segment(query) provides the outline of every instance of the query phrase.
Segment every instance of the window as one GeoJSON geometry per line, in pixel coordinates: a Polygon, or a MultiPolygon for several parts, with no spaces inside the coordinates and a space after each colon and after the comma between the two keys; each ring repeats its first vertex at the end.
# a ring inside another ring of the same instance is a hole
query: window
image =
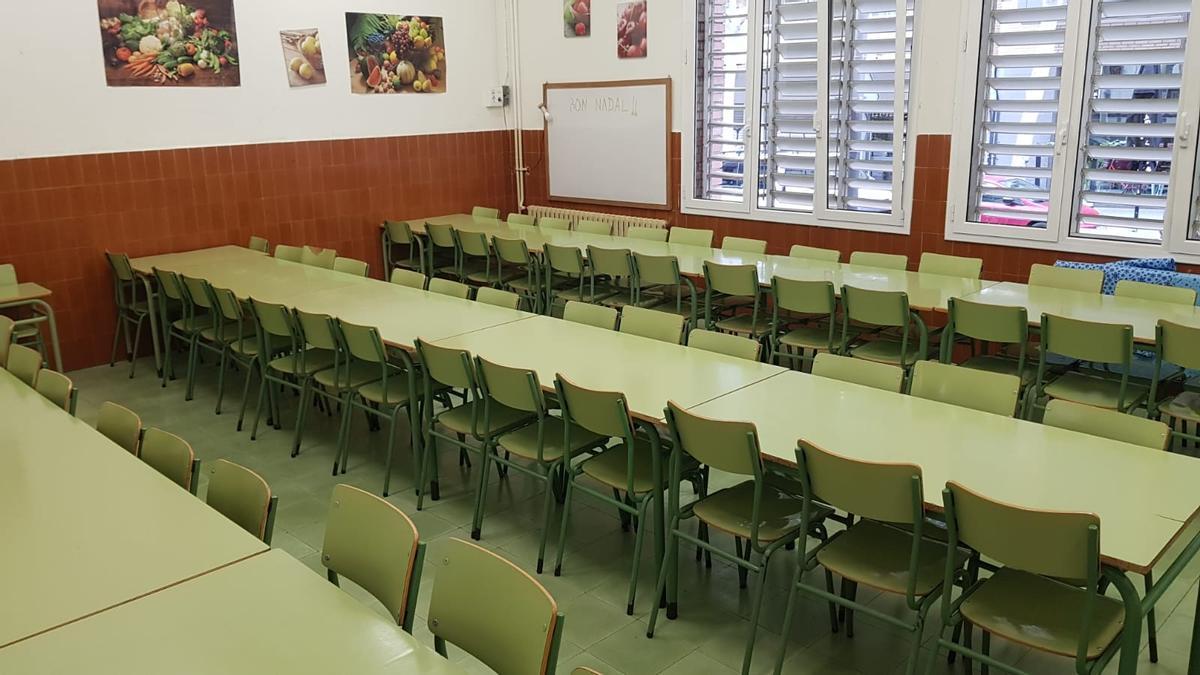
{"type": "Polygon", "coordinates": [[[685,145],[685,170],[691,170],[691,180],[685,180],[684,211],[736,213],[751,217],[806,224],[859,225],[896,232],[905,225],[903,183],[915,0],[696,0],[694,126],[685,145]]]}
{"type": "Polygon", "coordinates": [[[1191,249],[1186,243],[1199,238],[1195,227],[1196,159],[1191,135],[1200,97],[1200,83],[1188,83],[1183,71],[1200,56],[1189,37],[1189,21],[1194,0],[984,0],[964,10],[967,34],[960,91],[976,93],[959,96],[952,158],[948,236],[962,240],[1017,239],[1050,248],[1111,255],[1200,254],[1200,246],[1191,249]]]}

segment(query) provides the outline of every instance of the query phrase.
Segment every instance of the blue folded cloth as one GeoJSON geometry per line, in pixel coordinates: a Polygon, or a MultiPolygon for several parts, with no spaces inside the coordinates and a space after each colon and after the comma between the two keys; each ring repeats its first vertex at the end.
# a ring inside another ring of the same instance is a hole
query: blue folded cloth
{"type": "Polygon", "coordinates": [[[1200,275],[1177,273],[1175,260],[1171,258],[1145,258],[1117,261],[1110,263],[1088,263],[1068,261],[1057,261],[1054,266],[1078,269],[1095,269],[1104,271],[1104,279],[1101,292],[1112,295],[1118,282],[1125,279],[1154,284],[1190,288],[1196,290],[1200,296],[1200,275]]]}

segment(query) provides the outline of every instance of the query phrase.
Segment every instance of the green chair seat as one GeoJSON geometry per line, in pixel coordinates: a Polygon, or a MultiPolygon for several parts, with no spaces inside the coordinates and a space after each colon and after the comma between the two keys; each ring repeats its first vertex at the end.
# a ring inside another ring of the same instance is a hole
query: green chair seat
{"type": "Polygon", "coordinates": [[[211,316],[207,315],[199,315],[192,317],[186,317],[178,319],[172,322],[172,326],[176,329],[188,333],[197,332],[203,329],[210,328],[212,324],[211,316]]]}
{"type": "Polygon", "coordinates": [[[390,372],[385,391],[382,380],[370,382],[358,388],[358,394],[367,401],[378,404],[385,404],[392,406],[408,404],[410,395],[407,378],[398,373],[393,376],[390,372]]]}
{"type": "Polygon", "coordinates": [[[348,369],[343,366],[323,370],[316,373],[313,378],[317,383],[331,390],[339,391],[349,389],[356,389],[362,386],[380,379],[381,372],[378,364],[360,361],[353,361],[348,369]]]}
{"type": "Polygon", "coordinates": [[[290,355],[283,356],[270,361],[269,366],[272,370],[293,375],[310,375],[333,366],[334,362],[334,352],[327,350],[314,348],[310,348],[305,351],[303,358],[294,358],[290,355]],[[304,368],[301,373],[301,364],[304,368]]]}
{"type": "MultiPolygon", "coordinates": [[[[1017,376],[1018,364],[1018,359],[994,355],[981,355],[972,357],[959,365],[964,367],[991,372],[1017,376]]],[[[1027,363],[1020,374],[1022,387],[1034,381],[1037,375],[1036,363],[1027,363]]]]}
{"type": "Polygon", "coordinates": [[[490,429],[483,429],[483,410],[482,403],[475,401],[470,401],[437,415],[436,421],[440,424],[453,432],[466,435],[472,435],[475,431],[472,426],[472,410],[478,403],[479,407],[476,418],[480,427],[479,432],[484,435],[494,434],[533,419],[530,413],[500,405],[493,402],[490,412],[490,429]]]}
{"type": "MultiPolygon", "coordinates": [[[[512,454],[531,461],[538,461],[537,424],[522,427],[498,438],[499,448],[512,454]]],[[[564,422],[560,418],[548,416],[544,422],[543,433],[542,460],[546,462],[554,462],[563,457],[564,422]]],[[[605,438],[576,425],[571,429],[572,456],[591,446],[597,444],[605,438]]]]}
{"type": "Polygon", "coordinates": [[[919,344],[914,341],[909,342],[906,355],[901,353],[902,342],[886,339],[875,339],[849,349],[850,356],[871,361],[896,365],[907,365],[921,359],[925,356],[922,352],[919,344]]]}
{"type": "Polygon", "coordinates": [[[12,338],[14,341],[21,340],[39,334],[40,330],[40,325],[36,324],[17,325],[14,329],[12,334],[12,338]]]}
{"type": "Polygon", "coordinates": [[[828,325],[822,326],[816,325],[799,326],[780,336],[779,343],[786,346],[808,349],[827,349],[830,345],[830,334],[828,325]]]}
{"type": "MultiPolygon", "coordinates": [[[[1091,406],[1109,409],[1118,409],[1119,405],[1121,384],[1119,380],[1073,372],[1068,372],[1044,386],[1044,393],[1052,398],[1067,400],[1091,406]]],[[[1148,395],[1148,387],[1129,383],[1126,388],[1126,409],[1133,407],[1148,395]]]]}
{"type": "Polygon", "coordinates": [[[743,314],[720,320],[714,323],[715,328],[720,331],[758,336],[771,330],[771,322],[765,318],[756,318],[751,314],[743,314]]]}
{"type": "MultiPolygon", "coordinates": [[[[594,457],[587,460],[582,464],[582,472],[597,481],[613,488],[624,491],[627,487],[627,452],[625,442],[607,449],[594,457]]],[[[638,439],[634,454],[632,487],[635,494],[643,494],[658,489],[662,489],[663,485],[656,486],[653,479],[653,451],[648,443],[638,439]]]]}
{"type": "MultiPolygon", "coordinates": [[[[868,520],[861,520],[833,540],[817,554],[817,560],[826,568],[847,579],[880,590],[903,595],[907,590],[913,536],[902,531],[868,520]]],[[[942,583],[945,569],[946,547],[936,542],[926,540],[921,542],[916,574],[915,595],[920,598],[933,591],[942,583]]]]}
{"type": "Polygon", "coordinates": [[[234,352],[244,357],[253,358],[257,356],[259,352],[259,344],[257,336],[248,336],[230,343],[229,347],[234,352]]]}
{"type": "Polygon", "coordinates": [[[505,274],[506,279],[504,283],[508,287],[527,294],[532,293],[539,293],[543,290],[541,285],[529,279],[527,274],[523,271],[518,271],[514,277],[508,277],[507,271],[505,274]]]}
{"type": "MultiPolygon", "coordinates": [[[[1002,568],[986,581],[960,607],[962,615],[973,624],[986,631],[1024,645],[1059,655],[1074,657],[1081,638],[1081,617],[1087,591],[1026,572],[1002,568]]],[[[1095,598],[1091,624],[1092,634],[1087,646],[1087,659],[1096,659],[1122,631],[1124,619],[1123,607],[1118,600],[1101,595],[1095,598]]]]}
{"type": "Polygon", "coordinates": [[[1160,402],[1157,410],[1162,414],[1178,419],[1200,422],[1200,392],[1185,391],[1170,399],[1160,402]]]}
{"type": "Polygon", "coordinates": [[[489,270],[479,269],[481,270],[466,273],[466,279],[471,282],[488,285],[497,285],[519,277],[525,277],[525,273],[518,270],[508,270],[501,274],[495,269],[489,270]]]}
{"type": "MultiPolygon", "coordinates": [[[[755,482],[748,480],[734,486],[720,490],[698,501],[693,507],[693,513],[702,521],[710,526],[736,537],[747,539],[751,537],[751,522],[755,482]]],[[[758,538],[760,542],[772,542],[791,534],[802,526],[802,495],[783,490],[765,481],[760,504],[758,538]]]]}
{"type": "Polygon", "coordinates": [[[236,336],[229,334],[234,331],[226,331],[227,334],[218,339],[218,329],[215,327],[209,327],[201,328],[199,332],[200,337],[211,342],[220,342],[231,343],[245,339],[255,339],[255,336],[253,324],[249,324],[243,327],[243,336],[236,336]]]}

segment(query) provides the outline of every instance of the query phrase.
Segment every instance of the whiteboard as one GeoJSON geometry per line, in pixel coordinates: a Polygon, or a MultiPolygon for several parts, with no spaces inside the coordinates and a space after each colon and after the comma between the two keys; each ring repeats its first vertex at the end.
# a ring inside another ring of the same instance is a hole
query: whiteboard
{"type": "Polygon", "coordinates": [[[545,122],[550,199],[662,209],[670,209],[669,145],[671,117],[671,80],[665,79],[544,84],[543,103],[548,118],[545,122]]]}

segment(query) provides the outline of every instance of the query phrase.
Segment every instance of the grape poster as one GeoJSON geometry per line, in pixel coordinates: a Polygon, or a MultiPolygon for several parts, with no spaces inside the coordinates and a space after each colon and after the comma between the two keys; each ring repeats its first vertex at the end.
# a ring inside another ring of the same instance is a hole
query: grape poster
{"type": "Polygon", "coordinates": [[[346,13],[352,93],[360,94],[419,93],[444,93],[446,89],[446,58],[442,18],[381,14],[346,13]]]}
{"type": "Polygon", "coordinates": [[[591,0],[565,0],[563,4],[563,25],[565,37],[585,37],[591,34],[591,0]]]}
{"type": "Polygon", "coordinates": [[[647,56],[647,0],[635,0],[630,2],[618,3],[617,8],[617,52],[618,58],[639,58],[647,56]]]}

